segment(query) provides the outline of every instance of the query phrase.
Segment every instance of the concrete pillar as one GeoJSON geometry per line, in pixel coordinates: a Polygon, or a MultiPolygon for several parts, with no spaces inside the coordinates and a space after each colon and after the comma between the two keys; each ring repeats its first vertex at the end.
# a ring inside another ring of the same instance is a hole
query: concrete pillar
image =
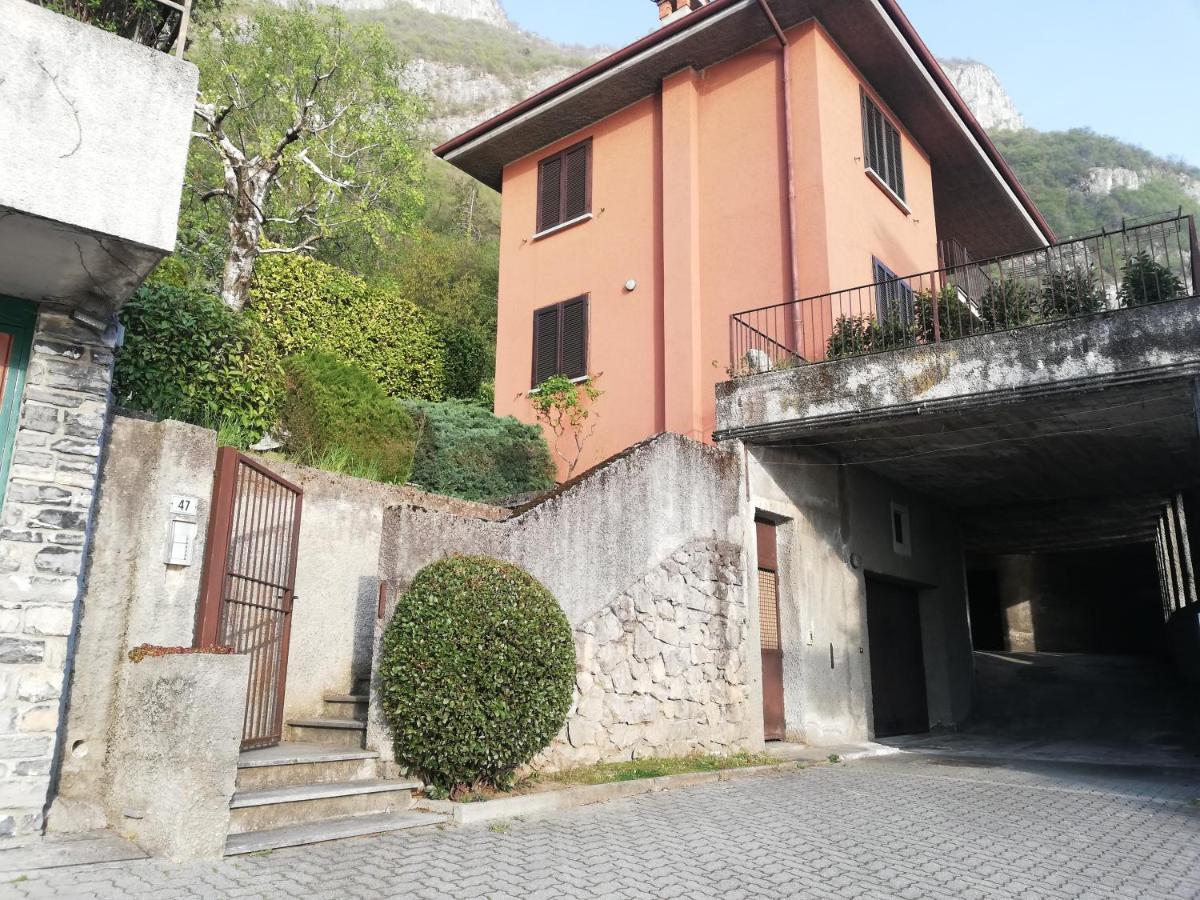
{"type": "Polygon", "coordinates": [[[1188,529],[1183,495],[1181,493],[1176,496],[1173,506],[1173,510],[1178,530],[1181,560],[1183,569],[1185,592],[1185,601],[1188,605],[1200,602],[1197,592],[1197,587],[1190,539],[1188,529]]]}
{"type": "Polygon", "coordinates": [[[1173,504],[1169,503],[1164,511],[1165,527],[1171,582],[1173,587],[1174,609],[1179,610],[1188,603],[1187,599],[1180,553],[1180,544],[1177,523],[1174,513],[1173,504]]]}
{"type": "Polygon", "coordinates": [[[701,362],[700,223],[699,174],[699,73],[689,67],[662,81],[662,179],[664,331],[663,337],[665,429],[699,440],[704,440],[703,417],[704,404],[701,362]]]}

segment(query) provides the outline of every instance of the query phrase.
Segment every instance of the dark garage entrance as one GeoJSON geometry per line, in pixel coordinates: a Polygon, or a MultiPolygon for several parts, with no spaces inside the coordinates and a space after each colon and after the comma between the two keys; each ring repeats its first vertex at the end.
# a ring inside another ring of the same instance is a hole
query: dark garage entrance
{"type": "Polygon", "coordinates": [[[921,632],[919,595],[913,588],[869,576],[867,582],[868,632],[875,738],[928,732],[929,726],[923,646],[921,632]]]}

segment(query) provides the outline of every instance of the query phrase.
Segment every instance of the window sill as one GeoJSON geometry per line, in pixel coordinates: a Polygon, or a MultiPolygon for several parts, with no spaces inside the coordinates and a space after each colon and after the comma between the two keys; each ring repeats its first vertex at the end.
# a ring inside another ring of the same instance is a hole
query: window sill
{"type": "Polygon", "coordinates": [[[866,168],[865,173],[870,180],[875,183],[894,204],[903,212],[908,216],[912,217],[912,211],[905,201],[888,185],[886,181],[871,168],[866,168]]]}
{"type": "MultiPolygon", "coordinates": [[[[589,375],[586,375],[570,379],[572,384],[580,384],[588,382],[593,378],[589,375]]],[[[529,389],[526,395],[536,395],[540,394],[540,386],[529,389]]]]}
{"type": "Polygon", "coordinates": [[[590,212],[583,215],[536,233],[531,240],[538,241],[591,220],[594,216],[590,212]]]}

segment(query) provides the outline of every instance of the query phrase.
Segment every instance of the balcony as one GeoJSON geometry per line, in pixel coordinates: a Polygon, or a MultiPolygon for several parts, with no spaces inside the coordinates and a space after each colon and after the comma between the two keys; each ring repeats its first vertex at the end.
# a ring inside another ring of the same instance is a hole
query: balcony
{"type": "Polygon", "coordinates": [[[1123,223],[1123,227],[1030,252],[975,262],[957,246],[944,255],[952,258],[952,264],[942,269],[734,314],[731,323],[732,375],[736,378],[810,364],[931,345],[1195,296],[1200,279],[1200,253],[1194,219],[1181,214],[1139,224],[1123,223]]]}
{"type": "Polygon", "coordinates": [[[945,269],[734,315],[732,324],[733,378],[717,387],[717,440],[743,440],[800,472],[819,472],[830,466],[868,473],[939,499],[964,516],[968,547],[978,552],[1003,553],[1152,539],[1161,505],[1179,491],[1200,488],[1200,294],[1200,251],[1192,218],[1179,215],[1124,227],[1038,251],[979,262],[959,258],[945,269]]]}
{"type": "MultiPolygon", "coordinates": [[[[0,0],[0,46],[4,46],[4,77],[0,82],[0,265],[0,294],[69,307],[85,306],[95,313],[109,313],[118,308],[164,256],[173,251],[198,78],[196,68],[180,58],[46,10],[24,0],[0,0]]],[[[179,19],[174,20],[171,41],[179,46],[179,19]]]]}

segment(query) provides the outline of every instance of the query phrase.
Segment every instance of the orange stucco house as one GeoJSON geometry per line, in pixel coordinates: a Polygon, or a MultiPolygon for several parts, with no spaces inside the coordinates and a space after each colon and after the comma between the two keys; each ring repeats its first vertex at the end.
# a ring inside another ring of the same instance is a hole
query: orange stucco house
{"type": "MultiPolygon", "coordinates": [[[[665,430],[708,441],[715,427],[714,389],[736,364],[728,320],[735,313],[937,268],[947,247],[979,259],[1051,244],[1055,236],[894,0],[660,0],[657,31],[436,149],[438,155],[503,194],[495,412],[533,421],[526,393],[548,375],[600,376],[599,423],[579,470],[665,430]]],[[[823,347],[837,310],[824,323],[809,324],[797,343],[823,347]]]]}

